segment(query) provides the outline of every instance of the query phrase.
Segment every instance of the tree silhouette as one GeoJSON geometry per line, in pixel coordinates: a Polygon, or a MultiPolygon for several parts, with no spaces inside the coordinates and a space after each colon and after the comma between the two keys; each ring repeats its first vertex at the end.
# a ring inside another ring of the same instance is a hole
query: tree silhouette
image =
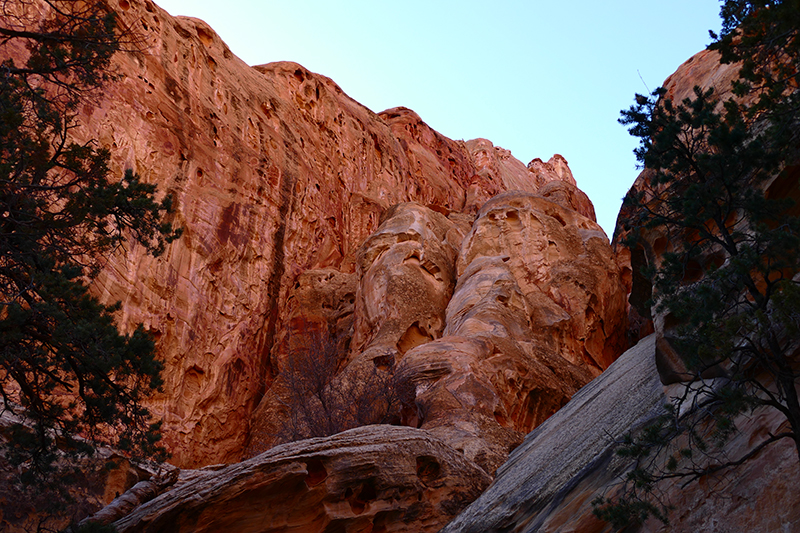
{"type": "Polygon", "coordinates": [[[723,30],[710,47],[720,52],[722,63],[740,62],[739,76],[732,86],[734,97],[721,101],[713,89],[694,88],[694,96],[674,103],[661,88],[648,98],[637,95],[636,103],[620,119],[641,142],[635,153],[645,169],[643,186],[630,192],[624,200],[626,244],[633,249],[659,239],[665,248],[659,255],[650,250],[650,263],[645,274],[652,284],[652,299],[647,305],[663,323],[661,351],[670,351],[681,364],[670,378],[684,387],[663,414],[639,432],[625,435],[619,453],[636,462],[616,497],[595,499],[595,514],[620,528],[653,515],[667,523],[670,504],[659,495],[658,483],[679,478],[688,482],[742,463],[777,440],[792,439],[800,459],[800,404],[797,391],[797,357],[800,346],[800,221],[792,200],[782,196],[797,187],[799,92],[800,5],[796,2],[768,1],[725,1],[722,8],[723,30]],[[761,407],[773,408],[784,416],[789,430],[769,435],[740,457],[728,457],[721,448],[736,431],[735,417],[761,407]]]}
{"type": "Polygon", "coordinates": [[[141,400],[160,384],[161,363],[156,360],[153,340],[140,328],[123,336],[114,324],[114,313],[120,305],[104,306],[89,293],[88,285],[99,270],[101,260],[128,242],[140,243],[155,255],[180,234],[164,218],[171,210],[170,199],[155,200],[155,186],[143,183],[130,171],[123,176],[111,176],[108,165],[109,152],[91,142],[79,145],[71,140],[78,107],[114,77],[109,67],[112,54],[136,44],[132,34],[120,30],[116,17],[104,2],[38,1],[0,1],[0,392],[4,412],[14,415],[4,432],[6,458],[21,483],[59,482],[53,470],[57,457],[88,456],[97,444],[111,445],[135,455],[152,456],[158,452],[158,430],[141,400]]]}

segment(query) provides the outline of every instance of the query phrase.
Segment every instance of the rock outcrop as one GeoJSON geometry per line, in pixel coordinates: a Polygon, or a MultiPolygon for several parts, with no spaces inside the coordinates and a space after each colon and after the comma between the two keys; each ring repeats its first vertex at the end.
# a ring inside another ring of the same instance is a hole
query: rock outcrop
{"type": "MultiPolygon", "coordinates": [[[[180,470],[161,478],[128,465],[101,480],[86,499],[90,507],[113,503],[92,517],[124,531],[439,531],[510,531],[609,531],[590,511],[596,494],[611,494],[630,466],[614,454],[618,437],[660,412],[674,368],[665,339],[665,323],[643,307],[650,290],[638,272],[669,246],[654,234],[645,249],[613,251],[563,156],[523,163],[487,140],[453,141],[434,131],[414,112],[401,106],[376,114],[351,99],[331,80],[290,61],[250,67],[235,57],[208,25],[197,19],[171,17],[149,0],[111,0],[123,26],[148,46],[114,58],[115,80],[82,106],[74,138],[110,149],[115,174],[130,168],[176,201],[172,222],[185,233],[156,260],[134,245],[107,259],[91,290],[105,302],[122,301],[119,323],[126,331],[141,323],[154,335],[164,366],[165,388],[148,405],[163,422],[164,440],[180,470]],[[323,390],[344,389],[355,403],[367,403],[366,418],[342,418],[336,435],[293,441],[309,424],[288,435],[285,421],[299,412],[293,370],[311,339],[327,339],[334,356],[323,390]],[[392,385],[383,396],[360,395],[373,381],[392,385]],[[373,416],[378,402],[383,424],[354,427],[373,416]]],[[[800,502],[789,481],[800,477],[793,449],[782,442],[727,473],[684,488],[667,484],[660,489],[683,510],[669,531],[781,530],[800,523],[800,502]]],[[[702,51],[665,82],[670,98],[681,99],[696,85],[728,89],[735,67],[719,68],[715,54],[702,51]]],[[[766,411],[755,411],[727,446],[733,456],[764,435],[781,431],[781,419],[766,411]]],[[[798,195],[796,170],[768,184],[772,195],[798,195]]],[[[1,54],[24,53],[0,44],[1,54]]],[[[664,530],[651,520],[643,531],[664,530]]]]}
{"type": "MultiPolygon", "coordinates": [[[[600,495],[612,496],[631,467],[630,461],[615,454],[622,436],[661,413],[668,397],[680,392],[662,387],[656,367],[656,335],[651,334],[625,353],[600,376],[578,392],[569,403],[532,432],[498,471],[495,480],[478,499],[443,529],[442,533],[493,531],[554,533],[558,532],[611,533],[612,527],[593,516],[591,501],[600,495]]],[[[658,486],[659,495],[676,506],[668,526],[653,518],[631,531],[645,532],[750,531],[758,532],[793,531],[800,522],[800,497],[794,487],[800,473],[795,447],[789,440],[772,445],[742,465],[683,486],[683,481],[668,480],[658,486]]],[[[785,431],[788,424],[767,407],[736,419],[740,430],[725,446],[724,453],[738,458],[767,435],[785,431]]]]}
{"type": "Polygon", "coordinates": [[[172,490],[148,502],[114,524],[120,533],[145,531],[152,532],[192,531],[197,533],[230,530],[244,533],[290,531],[439,531],[443,517],[452,517],[468,502],[476,498],[491,479],[485,472],[427,432],[409,428],[376,425],[354,429],[328,438],[312,439],[276,447],[252,459],[228,466],[207,467],[184,475],[172,490]]]}
{"type": "Polygon", "coordinates": [[[654,339],[652,334],[626,352],[604,373],[578,392],[564,407],[529,434],[498,471],[495,480],[482,496],[443,529],[443,533],[497,531],[602,531],[606,525],[592,516],[590,502],[594,495],[594,478],[599,477],[603,483],[613,483],[625,467],[625,463],[613,456],[614,438],[659,412],[666,399],[655,370],[654,339]]]}
{"type": "MultiPolygon", "coordinates": [[[[442,278],[441,292],[418,304],[439,309],[410,313],[399,322],[388,319],[389,308],[372,313],[350,288],[355,284],[359,295],[372,291],[387,255],[374,266],[365,264],[364,243],[397,204],[413,202],[450,221],[438,271],[434,276],[445,277],[461,247],[458,236],[469,232],[472,218],[490,197],[512,189],[540,195],[592,218],[592,205],[578,189],[564,159],[555,155],[549,162],[533,161],[528,167],[486,140],[452,141],[432,130],[414,112],[401,107],[376,114],[349,98],[333,81],[289,62],[250,67],[234,56],[207,24],[192,18],[173,18],[148,0],[113,2],[122,23],[148,44],[142,51],[114,56],[117,79],[81,108],[76,139],[92,139],[112,152],[112,169],[119,174],[128,167],[175,199],[174,222],[185,234],[156,260],[134,245],[109,259],[92,289],[106,302],[122,301],[120,323],[125,330],[141,322],[156,338],[166,367],[164,391],[149,406],[163,420],[165,441],[177,466],[188,467],[239,460],[249,440],[251,416],[280,373],[292,320],[304,314],[328,326],[334,314],[345,331],[353,320],[353,358],[360,347],[373,352],[392,341],[389,329],[417,327],[424,340],[438,337],[445,326],[443,313],[456,280],[442,278]],[[336,279],[335,312],[312,300],[335,297],[307,290],[316,273],[325,271],[336,279]],[[365,268],[368,282],[351,277],[365,268]]],[[[592,373],[610,361],[610,354],[592,354],[592,373]]],[[[419,341],[412,330],[400,345],[403,352],[419,341]]],[[[584,357],[573,346],[569,358],[584,357]]]]}

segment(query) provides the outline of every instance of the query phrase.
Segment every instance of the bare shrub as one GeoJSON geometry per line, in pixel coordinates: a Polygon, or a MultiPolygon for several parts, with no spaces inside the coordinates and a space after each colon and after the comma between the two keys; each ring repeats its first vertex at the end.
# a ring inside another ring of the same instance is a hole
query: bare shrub
{"type": "Polygon", "coordinates": [[[307,326],[301,328],[292,340],[292,353],[281,373],[281,377],[288,393],[282,401],[286,414],[277,437],[283,441],[292,441],[305,438],[326,436],[357,427],[372,424],[399,424],[400,418],[399,414],[402,401],[410,392],[408,383],[400,378],[392,357],[382,358],[359,365],[351,364],[345,369],[341,368],[346,354],[344,338],[307,326]]]}

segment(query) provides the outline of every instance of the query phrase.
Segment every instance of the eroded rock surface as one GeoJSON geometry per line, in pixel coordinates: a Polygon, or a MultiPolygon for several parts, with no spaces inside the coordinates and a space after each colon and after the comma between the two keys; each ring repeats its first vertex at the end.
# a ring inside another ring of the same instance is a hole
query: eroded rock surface
{"type": "Polygon", "coordinates": [[[286,340],[302,321],[345,332],[353,321],[353,359],[363,351],[397,350],[403,354],[421,342],[439,338],[445,325],[443,312],[455,283],[453,259],[461,249],[459,239],[471,230],[472,219],[488,199],[510,189],[536,193],[593,219],[591,204],[577,188],[565,160],[560,156],[526,166],[505,150],[481,139],[467,142],[449,140],[429,127],[412,111],[400,107],[376,114],[349,98],[333,81],[287,61],[251,68],[235,57],[208,25],[197,19],[172,17],[148,0],[112,2],[123,24],[137,32],[148,45],[143,51],[113,57],[118,79],[81,109],[77,139],[93,139],[111,151],[114,173],[130,168],[175,198],[174,224],[183,228],[185,235],[156,260],[134,245],[109,259],[93,289],[105,302],[122,301],[121,324],[124,329],[141,322],[155,336],[166,367],[164,392],[151,401],[152,412],[164,419],[164,439],[177,465],[187,467],[240,460],[250,438],[252,414],[271,390],[289,353],[286,340]],[[418,268],[413,253],[396,266],[387,264],[414,246],[413,240],[395,245],[388,256],[368,265],[360,251],[392,207],[408,201],[428,210],[418,268]],[[419,311],[400,318],[390,304],[366,305],[384,297],[376,287],[391,279],[392,284],[408,284],[419,311]],[[412,293],[423,286],[404,275],[434,265],[432,293],[412,293]],[[326,272],[338,281],[312,282],[313,272],[326,272]],[[351,287],[355,284],[358,295],[379,291],[357,301],[351,287]],[[348,277],[360,271],[370,282],[348,277]]]}
{"type": "Polygon", "coordinates": [[[132,245],[109,258],[92,289],[105,302],[121,301],[120,324],[126,330],[141,322],[154,336],[165,366],[163,390],[148,405],[163,422],[164,440],[184,480],[116,523],[121,530],[174,531],[218,530],[236,523],[236,530],[321,530],[435,531],[478,495],[525,433],[548,418],[625,349],[625,310],[620,272],[588,198],[579,190],[563,156],[524,164],[488,140],[453,141],[432,130],[411,109],[395,108],[376,114],[349,98],[333,81],[288,61],[251,67],[236,58],[207,24],[194,18],[173,18],[148,0],[111,1],[123,23],[149,44],[145,50],[114,56],[117,78],[82,108],[76,138],[110,148],[114,173],[130,168],[174,198],[173,223],[185,232],[159,259],[132,245]],[[333,337],[339,350],[334,383],[357,384],[372,376],[394,375],[409,387],[390,418],[406,428],[374,426],[323,439],[286,444],[238,464],[231,464],[283,442],[279,424],[293,409],[287,372],[307,336],[333,337]],[[219,462],[230,466],[196,470],[219,462]]]}
{"type": "Polygon", "coordinates": [[[593,487],[579,493],[577,504],[571,501],[564,503],[565,495],[570,493],[585,475],[601,476],[605,482],[612,481],[625,467],[613,457],[614,438],[628,430],[639,422],[658,413],[665,399],[655,368],[654,357],[654,337],[650,336],[626,352],[604,373],[578,392],[564,407],[529,434],[499,470],[493,483],[480,497],[444,529],[442,533],[498,531],[602,531],[604,524],[592,516],[589,502],[594,496],[593,487]],[[565,515],[571,527],[567,527],[562,516],[550,516],[560,512],[565,515]]]}
{"type": "Polygon", "coordinates": [[[458,282],[446,310],[446,324],[442,337],[411,350],[403,360],[403,371],[416,385],[421,424],[492,473],[522,436],[552,415],[580,388],[611,363],[623,349],[625,303],[618,269],[599,225],[576,212],[532,193],[508,192],[485,203],[462,244],[456,264],[458,282]]]}
{"type": "Polygon", "coordinates": [[[226,531],[253,533],[304,531],[437,531],[469,501],[477,497],[490,481],[489,475],[425,431],[391,426],[369,426],[348,431],[329,438],[313,439],[279,446],[252,459],[229,466],[203,469],[194,472],[172,490],[150,501],[114,524],[120,533],[145,531],[152,532],[191,531],[195,533],[226,531]]]}
{"type": "MultiPolygon", "coordinates": [[[[663,411],[662,407],[670,398],[686,393],[679,359],[668,343],[669,321],[653,312],[645,305],[651,295],[645,278],[638,273],[644,265],[656,263],[672,244],[665,236],[643,230],[644,246],[630,251],[620,245],[625,232],[642,230],[623,226],[627,214],[623,210],[619,218],[615,238],[625,284],[630,297],[632,336],[641,340],[612,364],[606,371],[572,397],[570,402],[530,433],[500,469],[487,491],[442,531],[446,533],[490,531],[610,533],[611,526],[593,516],[591,502],[598,496],[614,497],[633,465],[616,454],[618,442],[663,411]]],[[[675,507],[666,526],[654,518],[624,530],[645,532],[736,531],[792,531],[800,528],[800,498],[794,487],[800,476],[797,453],[789,438],[766,447],[743,463],[687,483],[686,478],[666,479],[654,488],[658,496],[675,507]]],[[[682,65],[665,83],[667,95],[676,100],[691,96],[694,85],[715,88],[717,94],[729,94],[730,81],[736,77],[738,66],[720,66],[716,54],[705,50],[682,65]]],[[[737,430],[718,455],[736,461],[770,436],[786,431],[789,425],[779,411],[763,407],[735,418],[737,430]]],[[[770,198],[797,197],[798,169],[790,167],[766,185],[770,198]]],[[[769,375],[754,376],[768,389],[774,386],[769,375]]],[[[649,175],[646,169],[633,186],[642,187],[649,175]]],[[[679,458],[678,472],[691,460],[679,458]]]]}
{"type": "MultiPolygon", "coordinates": [[[[617,444],[624,434],[660,414],[668,397],[680,391],[662,388],[655,362],[656,335],[651,334],[625,353],[600,376],[578,392],[569,403],[531,433],[498,471],[495,480],[481,496],[445,528],[441,533],[498,531],[554,533],[558,532],[611,533],[612,527],[593,516],[591,501],[599,495],[612,496],[631,467],[629,461],[616,455],[617,444]]],[[[652,518],[639,527],[632,526],[629,531],[646,532],[745,531],[764,532],[795,530],[800,522],[800,497],[793,487],[800,474],[796,451],[790,440],[772,445],[742,465],[683,486],[683,480],[668,480],[658,485],[659,494],[676,507],[667,526],[652,518]]],[[[723,453],[731,457],[740,457],[769,434],[785,431],[788,424],[772,410],[763,408],[736,419],[740,431],[725,446],[723,453]]]]}

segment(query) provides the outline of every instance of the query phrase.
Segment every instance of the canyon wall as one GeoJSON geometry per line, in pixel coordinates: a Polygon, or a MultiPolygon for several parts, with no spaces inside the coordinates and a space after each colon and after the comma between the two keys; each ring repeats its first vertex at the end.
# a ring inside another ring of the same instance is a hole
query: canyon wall
{"type": "MultiPolygon", "coordinates": [[[[124,332],[140,324],[155,337],[165,385],[147,404],[163,425],[164,442],[181,472],[156,481],[144,470],[128,478],[125,486],[140,482],[97,517],[116,521],[119,530],[213,530],[227,524],[251,524],[254,530],[308,530],[437,531],[479,494],[524,435],[551,415],[626,349],[626,313],[621,272],[588,198],[579,190],[563,156],[523,163],[487,140],[453,141],[432,130],[414,111],[400,107],[376,114],[348,97],[333,81],[288,61],[252,67],[237,59],[207,24],[192,18],[173,18],[149,0],[110,1],[137,46],[112,58],[113,80],[81,105],[72,138],[110,150],[113,174],[130,169],[173,199],[172,223],[184,232],[158,259],[130,242],[106,259],[90,290],[105,303],[122,302],[117,321],[124,332]],[[280,428],[298,409],[292,402],[290,372],[301,353],[302,340],[334,334],[338,350],[334,384],[364,389],[376,377],[393,376],[402,392],[381,425],[355,428],[333,437],[292,442],[280,428]],[[270,500],[274,505],[253,508],[253,498],[270,500]]],[[[38,8],[45,18],[51,8],[43,1],[38,8]]],[[[23,53],[4,47],[3,54],[23,53]]]]}
{"type": "MultiPolygon", "coordinates": [[[[164,440],[176,465],[186,468],[240,460],[252,446],[252,428],[269,428],[268,417],[281,403],[279,376],[291,354],[287,340],[300,322],[322,329],[338,328],[349,339],[349,363],[410,357],[408,365],[431,364],[419,351],[443,353],[469,336],[469,358],[486,362],[479,378],[497,405],[485,409],[486,424],[468,434],[498,433],[484,466],[490,472],[502,462],[511,443],[549,415],[624,350],[624,316],[618,269],[589,200],[578,188],[562,156],[525,165],[487,140],[453,141],[432,130],[413,111],[399,107],[376,114],[348,97],[333,81],[289,62],[250,67],[234,56],[208,25],[194,18],[173,18],[148,0],[115,2],[122,25],[140,37],[141,49],[113,57],[116,79],[82,107],[76,137],[110,149],[115,174],[129,168],[174,197],[173,223],[183,228],[183,236],[156,260],[133,244],[108,259],[92,290],[106,302],[121,301],[120,325],[128,331],[139,322],[154,335],[164,365],[165,389],[150,402],[151,411],[164,420],[164,440]],[[524,311],[508,319],[509,331],[501,331],[487,309],[524,311]],[[536,385],[554,393],[530,393],[536,385]],[[540,370],[520,380],[530,366],[540,370]],[[487,201],[509,190],[509,196],[487,201]]],[[[433,406],[427,419],[414,422],[422,427],[439,419],[433,406]]],[[[429,380],[413,373],[408,376],[421,389],[429,380]]]]}
{"type": "MultiPolygon", "coordinates": [[[[663,324],[643,307],[649,289],[637,272],[660,251],[654,237],[650,250],[629,251],[610,242],[596,222],[592,203],[579,188],[563,156],[525,164],[488,140],[454,141],[434,131],[415,112],[399,106],[376,114],[348,97],[333,81],[290,61],[250,67],[237,58],[204,21],[170,16],[148,0],[118,0],[110,3],[143,46],[114,58],[115,80],[83,105],[75,137],[110,149],[114,174],[130,168],[176,201],[172,222],[185,233],[157,259],[132,244],[107,259],[91,290],[105,302],[122,301],[119,323],[127,332],[141,322],[153,335],[165,366],[163,390],[148,405],[163,422],[164,440],[177,467],[164,479],[128,468],[124,483],[115,478],[114,493],[144,482],[95,517],[125,531],[439,531],[522,531],[609,531],[591,512],[591,500],[599,493],[610,494],[629,466],[614,455],[616,438],[658,413],[670,390],[662,387],[670,362],[663,324]],[[286,429],[300,411],[295,371],[301,357],[321,366],[328,346],[336,355],[324,388],[346,391],[358,408],[369,402],[366,427],[343,417],[337,434],[296,441],[298,431],[314,435],[307,421],[286,429]],[[371,407],[386,404],[379,417],[371,407]]],[[[776,446],[726,477],[667,492],[686,511],[676,520],[675,531],[777,528],[800,520],[788,482],[799,474],[790,449],[776,446]],[[755,505],[768,510],[768,520],[750,511],[755,505]]],[[[734,73],[718,68],[714,54],[702,51],[666,82],[670,97],[686,97],[694,84],[727,86],[734,73]]],[[[757,411],[730,445],[735,454],[765,432],[781,430],[780,419],[757,411]]],[[[109,490],[93,495],[94,506],[112,500],[109,490]]],[[[773,187],[791,190],[793,174],[773,187]]],[[[664,529],[657,522],[646,523],[646,532],[664,529]]]]}

